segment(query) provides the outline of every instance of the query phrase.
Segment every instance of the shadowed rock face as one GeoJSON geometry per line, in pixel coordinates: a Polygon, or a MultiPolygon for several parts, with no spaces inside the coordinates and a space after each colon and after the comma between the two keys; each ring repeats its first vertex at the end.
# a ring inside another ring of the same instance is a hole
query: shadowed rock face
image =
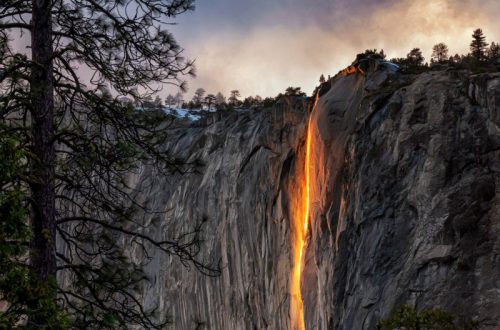
{"type": "MultiPolygon", "coordinates": [[[[370,69],[366,77],[359,74],[334,78],[329,89],[325,88],[311,116],[313,137],[310,233],[302,281],[306,329],[371,329],[396,306],[404,303],[415,304],[418,308],[439,307],[462,316],[484,321],[484,329],[497,329],[500,325],[500,129],[500,74],[471,75],[460,72],[432,72],[414,76],[400,76],[383,67],[370,69]]],[[[208,278],[181,266],[175,258],[154,253],[148,270],[154,279],[144,300],[148,305],[159,304],[161,311],[173,317],[173,329],[275,329],[289,329],[289,284],[291,267],[292,215],[300,195],[298,184],[303,178],[306,114],[280,110],[234,114],[207,127],[185,129],[170,146],[182,154],[205,161],[201,173],[168,178],[159,177],[148,167],[131,180],[143,191],[142,196],[151,206],[167,211],[165,215],[146,217],[147,229],[159,238],[188,230],[207,215],[201,258],[221,259],[223,268],[220,278],[208,278]]]]}
{"type": "Polygon", "coordinates": [[[159,238],[188,231],[206,216],[202,237],[204,241],[199,259],[221,261],[222,273],[220,277],[210,278],[202,275],[194,269],[183,267],[177,260],[158,253],[154,254],[148,270],[154,279],[144,299],[147,306],[159,305],[162,312],[173,317],[172,329],[289,329],[289,281],[291,269],[291,250],[290,213],[292,194],[297,194],[297,173],[302,171],[306,113],[285,111],[237,112],[205,128],[191,128],[180,130],[177,138],[170,146],[177,152],[190,158],[202,160],[205,164],[200,173],[166,178],[158,176],[149,168],[145,168],[140,176],[133,179],[152,208],[168,211],[157,220],[152,217],[146,219],[148,230],[159,238]]]}
{"type": "Polygon", "coordinates": [[[376,71],[365,77],[358,75],[341,78],[334,82],[330,91],[320,98],[312,117],[315,133],[315,190],[313,194],[311,242],[309,246],[307,268],[314,268],[309,277],[304,278],[302,292],[315,292],[305,304],[307,329],[371,329],[396,306],[404,303],[415,304],[418,308],[439,307],[462,316],[484,321],[484,328],[498,329],[500,325],[500,261],[499,257],[500,237],[500,74],[471,76],[458,72],[433,72],[410,78],[384,76],[384,72],[376,71]]]}

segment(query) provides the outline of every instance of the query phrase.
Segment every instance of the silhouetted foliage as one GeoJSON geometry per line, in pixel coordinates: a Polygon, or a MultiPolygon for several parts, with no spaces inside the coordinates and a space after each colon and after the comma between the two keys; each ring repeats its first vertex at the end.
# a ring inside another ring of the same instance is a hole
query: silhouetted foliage
{"type": "Polygon", "coordinates": [[[406,58],[407,62],[408,65],[414,67],[419,67],[423,65],[424,63],[425,58],[423,57],[422,52],[419,48],[414,48],[408,53],[406,58]]]}
{"type": "Polygon", "coordinates": [[[303,96],[307,95],[305,93],[301,91],[301,87],[288,87],[285,92],[285,95],[290,96],[303,96]]]}
{"type": "Polygon", "coordinates": [[[358,61],[365,58],[382,59],[382,60],[386,59],[386,54],[385,54],[383,49],[382,48],[379,52],[377,49],[368,49],[363,53],[361,53],[357,54],[356,59],[356,61],[358,61]]]}
{"type": "Polygon", "coordinates": [[[499,57],[500,59],[500,46],[498,43],[492,42],[488,51],[488,58],[493,61],[498,59],[499,57]]]}
{"type": "Polygon", "coordinates": [[[420,48],[413,48],[407,55],[405,58],[399,58],[391,59],[391,62],[400,65],[404,72],[409,73],[417,73],[427,69],[424,63],[425,58],[423,56],[420,48]]]}
{"type": "Polygon", "coordinates": [[[28,217],[28,204],[25,193],[25,189],[22,178],[29,172],[25,161],[29,151],[22,146],[23,137],[21,132],[0,123],[0,259],[0,291],[2,301],[10,304],[0,312],[0,329],[13,329],[23,322],[23,318],[26,314],[26,310],[35,309],[41,314],[47,316],[46,325],[54,329],[67,327],[67,313],[52,299],[57,292],[57,284],[52,281],[45,283],[38,282],[31,276],[29,267],[24,264],[29,251],[29,243],[32,233],[28,217]]]}
{"type": "Polygon", "coordinates": [[[266,97],[262,102],[262,106],[265,108],[269,108],[275,105],[276,101],[276,99],[272,97],[266,97]]]}
{"type": "Polygon", "coordinates": [[[198,88],[195,92],[193,97],[192,100],[193,107],[200,108],[204,99],[204,94],[205,96],[206,90],[203,88],[198,88]]]}
{"type": "Polygon", "coordinates": [[[486,44],[486,38],[483,33],[482,29],[478,29],[474,30],[473,35],[472,34],[473,39],[470,45],[470,48],[472,56],[478,61],[482,61],[486,59],[486,51],[488,44],[487,42],[486,44]]]}
{"type": "Polygon", "coordinates": [[[462,61],[462,57],[458,54],[453,55],[455,56],[450,57],[449,61],[452,63],[456,64],[460,64],[462,61]]]}
{"type": "Polygon", "coordinates": [[[239,90],[233,90],[230,92],[230,96],[228,100],[230,105],[232,106],[236,106],[239,105],[240,101],[239,102],[239,97],[241,97],[239,90]]]}
{"type": "Polygon", "coordinates": [[[139,171],[140,166],[151,166],[159,176],[196,170],[197,164],[179,158],[164,147],[169,138],[169,118],[158,107],[162,100],[152,100],[161,83],[174,84],[184,88],[183,75],[193,73],[192,62],[183,59],[182,50],[164,27],[172,18],[193,8],[193,0],[166,1],[146,0],[103,0],[27,1],[5,0],[0,3],[0,140],[1,213],[0,236],[0,256],[3,268],[10,264],[13,268],[0,270],[0,292],[8,307],[0,316],[1,326],[8,327],[19,320],[28,328],[121,329],[134,326],[144,329],[161,329],[169,319],[154,309],[144,309],[137,296],[138,290],[147,280],[142,266],[149,261],[151,248],[160,250],[210,275],[218,275],[219,269],[197,259],[202,222],[184,233],[163,233],[154,237],[145,233],[143,220],[162,214],[141,202],[139,190],[130,186],[127,177],[139,171]],[[30,55],[12,52],[7,45],[7,29],[17,29],[31,34],[30,55]],[[93,72],[90,82],[83,81],[74,67],[83,64],[93,72]],[[144,259],[132,260],[131,250],[144,254],[144,259]],[[131,102],[121,102],[125,97],[142,109],[135,109],[131,102]],[[15,175],[6,174],[13,167],[15,175]],[[68,282],[57,282],[62,277],[68,282]]]}
{"type": "Polygon", "coordinates": [[[161,110],[163,106],[163,102],[159,96],[157,94],[153,102],[154,106],[154,109],[157,110],[161,110]]]}
{"type": "Polygon", "coordinates": [[[222,93],[220,92],[218,92],[216,96],[216,102],[215,100],[216,105],[220,106],[221,105],[225,104],[226,103],[226,99],[222,93]]]}
{"type": "Polygon", "coordinates": [[[211,110],[213,104],[215,104],[216,98],[216,96],[212,94],[208,94],[205,98],[204,100],[207,105],[209,110],[211,110]]]}
{"type": "Polygon", "coordinates": [[[438,63],[442,63],[447,61],[448,59],[448,54],[449,50],[447,45],[443,43],[438,43],[440,44],[436,44],[433,48],[432,59],[433,60],[438,63]]]}
{"type": "Polygon", "coordinates": [[[377,326],[377,330],[398,330],[402,329],[409,330],[470,330],[479,329],[479,324],[471,321],[460,323],[456,321],[456,317],[451,314],[438,309],[428,309],[421,311],[417,311],[414,307],[407,305],[403,305],[398,308],[386,319],[380,322],[377,326]]]}
{"type": "Polygon", "coordinates": [[[242,106],[246,108],[250,108],[261,107],[262,105],[262,98],[258,95],[254,96],[250,96],[246,98],[245,99],[242,104],[242,106]]]}
{"type": "Polygon", "coordinates": [[[155,104],[153,99],[151,95],[146,95],[140,102],[136,102],[137,106],[142,106],[143,109],[151,111],[155,109],[155,104]]]}
{"type": "Polygon", "coordinates": [[[165,101],[165,105],[170,108],[175,106],[178,103],[176,99],[173,95],[170,94],[166,97],[165,101]]]}

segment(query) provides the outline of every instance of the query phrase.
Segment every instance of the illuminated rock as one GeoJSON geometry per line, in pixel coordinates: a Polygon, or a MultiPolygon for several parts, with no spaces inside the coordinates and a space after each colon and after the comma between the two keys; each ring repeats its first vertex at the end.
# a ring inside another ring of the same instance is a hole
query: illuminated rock
{"type": "MultiPolygon", "coordinates": [[[[386,65],[369,67],[364,74],[338,75],[323,85],[312,116],[310,219],[301,272],[301,291],[306,329],[371,329],[398,304],[415,304],[418,308],[439,307],[464,317],[486,320],[485,329],[499,329],[500,286],[500,74],[471,75],[460,71],[438,71],[406,76],[386,65]]],[[[171,147],[193,159],[199,158],[206,163],[201,173],[162,179],[152,168],[145,168],[140,175],[132,179],[143,191],[145,200],[167,214],[146,216],[147,230],[161,237],[190,228],[206,215],[201,257],[220,259],[223,267],[221,278],[209,278],[181,266],[177,260],[155,253],[148,269],[154,280],[144,300],[149,304],[159,303],[161,312],[172,315],[175,329],[193,329],[205,323],[207,329],[290,329],[290,287],[294,257],[294,211],[303,207],[303,187],[306,146],[306,112],[281,109],[273,111],[251,111],[221,116],[209,126],[183,129],[172,135],[171,147]]]]}
{"type": "Polygon", "coordinates": [[[320,97],[312,115],[314,137],[313,162],[318,167],[313,171],[311,199],[311,240],[308,246],[303,284],[306,329],[371,329],[395,307],[401,304],[414,304],[419,308],[439,307],[461,317],[484,321],[483,329],[497,329],[500,325],[500,261],[495,251],[500,245],[500,74],[485,74],[473,76],[461,71],[433,72],[407,77],[376,70],[365,78],[361,75],[340,76],[335,79],[329,92],[320,97]]]}

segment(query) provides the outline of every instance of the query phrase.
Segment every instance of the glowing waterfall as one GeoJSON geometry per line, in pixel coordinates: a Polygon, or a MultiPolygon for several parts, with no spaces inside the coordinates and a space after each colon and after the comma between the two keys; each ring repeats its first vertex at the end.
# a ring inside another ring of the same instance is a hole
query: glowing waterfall
{"type": "Polygon", "coordinates": [[[295,226],[293,254],[293,261],[294,261],[291,278],[291,306],[290,304],[291,326],[291,330],[305,330],[305,324],[304,319],[303,302],[300,288],[301,282],[301,276],[304,259],[304,253],[308,229],[310,206],[310,177],[311,155],[311,125],[309,120],[307,130],[305,164],[304,177],[301,189],[302,194],[301,199],[302,203],[296,211],[294,215],[295,226]]]}

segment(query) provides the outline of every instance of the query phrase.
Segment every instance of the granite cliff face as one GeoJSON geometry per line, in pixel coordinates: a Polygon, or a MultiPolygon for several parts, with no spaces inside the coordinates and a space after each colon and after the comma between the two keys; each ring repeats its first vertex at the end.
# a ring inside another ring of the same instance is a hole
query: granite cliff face
{"type": "Polygon", "coordinates": [[[148,268],[155,279],[145,298],[146,304],[159,304],[161,311],[173,318],[173,329],[289,329],[289,291],[291,235],[289,211],[291,196],[296,190],[295,165],[303,163],[300,153],[307,113],[301,112],[267,111],[226,114],[209,127],[181,129],[179,138],[171,143],[174,151],[191,159],[200,159],[206,163],[201,173],[166,178],[157,175],[148,167],[134,180],[151,207],[168,212],[160,219],[147,219],[148,231],[158,237],[188,231],[206,216],[206,221],[203,226],[203,243],[200,258],[207,261],[221,260],[222,276],[214,278],[207,277],[194,270],[182,266],[177,259],[156,253],[148,268]]]}
{"type": "MultiPolygon", "coordinates": [[[[311,160],[311,208],[301,287],[306,329],[371,329],[396,306],[406,303],[415,304],[418,308],[439,307],[462,316],[481,321],[484,329],[498,329],[500,325],[500,143],[500,74],[473,75],[458,71],[435,71],[414,76],[397,74],[392,68],[375,65],[364,75],[337,76],[322,86],[319,97],[310,116],[312,137],[311,160]]],[[[181,265],[175,258],[155,253],[148,269],[154,279],[144,299],[147,304],[159,304],[162,312],[172,316],[174,329],[286,329],[290,328],[290,282],[295,228],[293,219],[301,203],[304,175],[305,135],[309,117],[307,113],[283,108],[232,114],[221,118],[209,126],[186,128],[170,146],[183,155],[203,160],[206,164],[200,173],[167,178],[161,177],[148,167],[132,179],[150,205],[166,211],[165,216],[147,218],[148,230],[159,238],[188,230],[206,216],[201,257],[222,262],[222,276],[209,278],[181,265]]]]}
{"type": "Polygon", "coordinates": [[[484,328],[499,328],[500,292],[499,234],[500,210],[500,74],[471,76],[457,71],[427,73],[414,77],[393,76],[377,69],[366,78],[359,75],[339,78],[333,82],[332,87],[320,100],[312,116],[316,163],[315,190],[311,222],[313,227],[308,260],[312,275],[303,281],[303,291],[316,293],[305,305],[310,307],[306,314],[307,329],[372,329],[379,319],[386,316],[393,307],[404,303],[415,304],[418,308],[437,307],[481,321],[484,328]]]}

